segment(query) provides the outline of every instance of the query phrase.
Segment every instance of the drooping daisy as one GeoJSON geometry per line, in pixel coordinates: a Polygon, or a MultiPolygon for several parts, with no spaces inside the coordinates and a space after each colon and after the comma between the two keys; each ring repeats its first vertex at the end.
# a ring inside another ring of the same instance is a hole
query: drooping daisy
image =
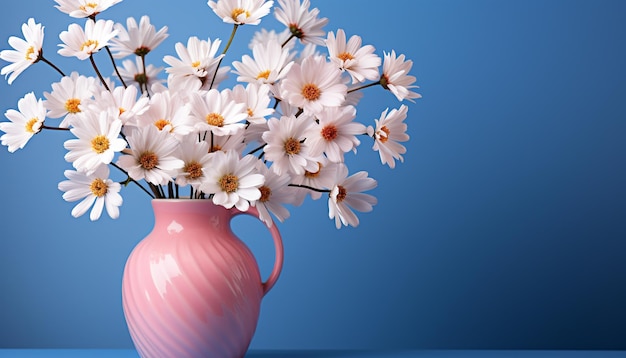
{"type": "Polygon", "coordinates": [[[394,158],[403,162],[402,154],[406,153],[406,148],[399,142],[404,142],[409,140],[409,135],[406,134],[407,126],[404,122],[407,116],[408,107],[403,105],[398,109],[392,109],[388,114],[388,109],[382,112],[380,118],[375,120],[376,128],[368,127],[368,134],[374,138],[374,142],[373,149],[379,152],[382,164],[387,164],[392,168],[396,167],[394,158]]]}
{"type": "Polygon", "coordinates": [[[198,189],[201,184],[206,178],[205,174],[210,168],[211,158],[209,154],[209,144],[206,142],[197,140],[197,135],[191,135],[184,138],[180,141],[180,158],[184,163],[184,164],[180,172],[176,177],[175,183],[181,186],[191,185],[193,189],[198,189]]]}
{"type": "Polygon", "coordinates": [[[268,225],[273,226],[273,220],[270,213],[274,215],[281,223],[291,215],[284,205],[293,201],[292,189],[288,186],[291,180],[290,176],[286,175],[279,176],[268,168],[262,161],[257,161],[257,169],[265,178],[265,182],[259,189],[261,193],[261,197],[256,201],[251,204],[258,209],[260,219],[268,225]]]}
{"type": "Polygon", "coordinates": [[[376,180],[369,178],[367,172],[361,171],[348,177],[348,169],[344,164],[340,164],[336,173],[335,184],[332,188],[328,198],[329,216],[330,219],[335,219],[336,228],[339,229],[342,225],[356,227],[359,223],[359,219],[351,209],[354,209],[360,212],[368,212],[372,210],[377,201],[376,197],[362,192],[375,188],[377,184],[376,180]]]}
{"type": "Polygon", "coordinates": [[[188,134],[194,131],[194,122],[192,117],[190,117],[189,108],[175,93],[173,94],[169,91],[165,91],[154,94],[150,99],[149,105],[146,111],[136,118],[139,126],[153,126],[159,130],[169,133],[179,139],[188,134]]]}
{"type": "Polygon", "coordinates": [[[245,87],[239,84],[232,88],[232,98],[235,102],[244,104],[248,115],[246,119],[251,123],[262,123],[266,122],[266,117],[271,115],[274,113],[274,109],[270,107],[270,103],[271,99],[269,93],[269,86],[264,84],[259,85],[254,83],[250,83],[245,87]]]}
{"type": "Polygon", "coordinates": [[[65,149],[69,151],[65,156],[65,160],[72,163],[75,169],[84,172],[88,175],[92,173],[102,164],[107,164],[111,163],[114,157],[115,153],[122,151],[127,145],[126,141],[119,137],[123,123],[116,116],[112,116],[110,112],[105,111],[103,112],[87,111],[80,115],[80,119],[70,131],[78,138],[67,140],[64,144],[65,149]]]}
{"type": "Polygon", "coordinates": [[[363,82],[365,80],[375,80],[379,78],[379,67],[381,64],[381,58],[374,53],[375,49],[372,45],[368,45],[362,46],[361,36],[353,35],[347,42],[344,30],[340,29],[337,32],[336,38],[333,32],[329,32],[326,41],[330,60],[338,66],[342,71],[346,71],[351,77],[353,83],[363,82]]]}
{"type": "Polygon", "coordinates": [[[74,23],[70,24],[67,31],[61,32],[59,36],[63,43],[59,45],[62,48],[57,51],[60,55],[68,57],[74,56],[81,60],[85,60],[98,51],[108,45],[110,40],[117,35],[118,31],[113,29],[114,22],[111,20],[101,20],[95,21],[89,18],[85,24],[84,30],[80,25],[74,23]]]}
{"type": "Polygon", "coordinates": [[[217,1],[209,0],[207,4],[213,10],[215,14],[222,18],[223,22],[241,25],[245,24],[256,25],[260,23],[262,17],[266,16],[270,11],[274,1],[256,0],[219,0],[217,1]]]}
{"type": "Polygon", "coordinates": [[[351,106],[345,106],[341,107],[327,107],[321,112],[317,116],[318,121],[312,126],[307,135],[306,141],[310,145],[311,155],[316,156],[320,156],[323,152],[329,160],[333,162],[343,162],[344,157],[344,153],[352,150],[356,151],[356,148],[360,143],[356,136],[366,133],[366,127],[361,123],[354,121],[356,114],[356,108],[351,106]]]}
{"type": "Polygon", "coordinates": [[[34,18],[29,18],[27,22],[21,26],[24,39],[13,36],[9,37],[8,43],[13,47],[13,50],[2,50],[0,53],[0,59],[12,63],[3,67],[0,71],[0,75],[9,76],[8,81],[9,85],[26,69],[31,65],[39,60],[42,53],[42,49],[44,36],[44,27],[40,24],[36,24],[34,18]]]}
{"type": "Polygon", "coordinates": [[[138,97],[138,90],[135,86],[130,86],[126,88],[120,86],[116,87],[112,87],[112,90],[95,91],[93,101],[88,103],[89,109],[97,112],[104,111],[113,111],[121,121],[123,125],[137,125],[137,116],[142,115],[148,108],[149,99],[145,96],[138,97]]]}
{"type": "Polygon", "coordinates": [[[320,113],[324,107],[336,107],[342,105],[345,100],[347,92],[347,87],[343,82],[341,76],[341,72],[334,64],[327,62],[322,56],[306,57],[301,64],[294,64],[289,72],[282,82],[282,97],[292,105],[304,109],[304,111],[314,114],[320,113]]]}
{"type": "Polygon", "coordinates": [[[8,151],[13,152],[24,147],[33,135],[40,131],[46,116],[46,110],[42,100],[36,98],[32,91],[18,101],[18,110],[10,109],[5,112],[5,115],[11,122],[0,122],[0,131],[6,132],[0,138],[2,145],[8,146],[8,151]]]}
{"type": "Polygon", "coordinates": [[[123,0],[54,0],[59,5],[55,5],[56,8],[62,12],[67,14],[72,17],[77,18],[93,17],[114,5],[122,1],[123,0]]]}
{"type": "Polygon", "coordinates": [[[243,103],[239,103],[232,99],[232,93],[228,90],[219,91],[215,89],[211,89],[204,94],[193,93],[191,97],[191,114],[195,119],[195,129],[201,132],[208,131],[220,136],[233,134],[243,129],[245,125],[243,122],[248,116],[247,110],[243,103]]]}
{"type": "Polygon", "coordinates": [[[175,138],[165,131],[160,131],[154,126],[137,127],[127,138],[130,149],[130,154],[123,155],[118,159],[117,164],[128,173],[131,178],[135,180],[139,180],[144,179],[148,182],[155,185],[161,185],[166,184],[172,180],[184,166],[184,162],[180,158],[179,148],[180,144],[175,138]]]}
{"type": "Polygon", "coordinates": [[[121,76],[125,83],[129,86],[133,85],[139,88],[143,92],[155,85],[164,82],[164,80],[157,77],[163,68],[161,67],[156,67],[151,64],[146,64],[145,73],[141,57],[136,57],[134,61],[129,59],[122,61],[122,67],[118,68],[121,76]]]}
{"type": "Polygon", "coordinates": [[[217,72],[217,76],[214,77],[217,67],[223,55],[216,55],[221,43],[220,39],[210,40],[201,40],[193,35],[187,42],[187,47],[179,41],[175,46],[176,52],[179,58],[168,55],[163,58],[164,62],[171,66],[166,68],[166,72],[172,76],[176,77],[180,80],[184,80],[198,83],[189,85],[186,87],[196,87],[208,90],[214,81],[213,88],[223,80],[229,70],[229,67],[221,67],[217,72]]]}
{"type": "Polygon", "coordinates": [[[236,207],[239,211],[247,211],[251,202],[255,201],[261,198],[261,192],[259,189],[264,183],[264,176],[258,173],[256,167],[256,163],[260,160],[252,155],[248,155],[240,158],[238,153],[233,151],[225,152],[221,151],[211,153],[211,170],[206,174],[207,178],[200,187],[200,190],[206,194],[213,194],[213,203],[228,208],[236,207]]]}
{"type": "Polygon", "coordinates": [[[301,175],[306,171],[317,171],[317,158],[310,155],[310,149],[305,139],[310,127],[314,121],[304,114],[297,118],[294,116],[284,116],[279,119],[275,118],[271,118],[268,122],[269,130],[263,134],[262,138],[267,144],[264,149],[265,157],[267,160],[272,162],[271,168],[279,175],[286,173],[292,173],[297,175],[301,175]]]}
{"type": "Polygon", "coordinates": [[[309,11],[310,4],[309,0],[303,0],[302,3],[298,0],[278,0],[279,8],[275,8],[275,15],[278,21],[285,25],[290,31],[293,37],[299,38],[302,43],[312,43],[320,45],[324,45],[324,37],[327,33],[322,29],[328,22],[328,18],[318,18],[319,13],[319,9],[315,8],[309,11]]]}
{"type": "Polygon", "coordinates": [[[340,163],[333,163],[328,161],[324,156],[318,159],[316,170],[308,171],[301,175],[297,176],[292,176],[292,183],[296,185],[292,187],[291,186],[293,194],[293,204],[300,207],[308,194],[313,200],[317,200],[322,197],[322,192],[309,189],[310,188],[321,189],[334,187],[337,169],[340,163]]]}
{"type": "Polygon", "coordinates": [[[405,55],[402,54],[396,57],[396,53],[393,49],[391,53],[384,53],[383,69],[383,73],[380,80],[381,85],[386,89],[392,92],[397,98],[400,101],[407,99],[413,103],[413,99],[421,98],[422,96],[418,93],[411,91],[412,88],[419,88],[418,86],[412,85],[416,80],[415,76],[408,75],[413,63],[410,59],[405,61],[405,55]]]}
{"type": "Polygon", "coordinates": [[[157,32],[155,26],[151,24],[149,16],[142,16],[138,25],[135,19],[131,17],[127,18],[127,29],[120,24],[116,24],[115,29],[119,31],[117,37],[112,39],[112,44],[110,48],[113,53],[115,58],[122,58],[132,54],[139,56],[145,56],[163,42],[168,36],[168,27],[164,26],[157,32]]]}
{"type": "Polygon", "coordinates": [[[48,116],[51,118],[56,118],[65,117],[59,126],[66,128],[70,126],[77,114],[82,111],[82,106],[92,98],[94,93],[98,91],[98,86],[95,78],[91,77],[86,77],[77,73],[79,72],[73,72],[68,76],[64,76],[59,82],[51,84],[52,92],[43,92],[46,99],[44,103],[45,107],[49,110],[48,116]]]}
{"type": "Polygon", "coordinates": [[[119,206],[123,204],[123,199],[119,193],[121,189],[120,183],[115,182],[110,179],[108,166],[104,165],[100,165],[92,174],[86,174],[80,171],[68,170],[64,172],[65,176],[68,180],[63,181],[58,184],[58,189],[64,192],[63,199],[69,202],[73,202],[83,199],[71,210],[71,215],[76,218],[81,216],[91,208],[90,216],[90,220],[94,221],[99,219],[104,207],[111,219],[117,219],[119,216],[119,206]]]}
{"type": "Polygon", "coordinates": [[[273,84],[286,76],[293,64],[293,53],[290,53],[289,49],[282,48],[277,41],[270,41],[264,44],[257,44],[252,48],[253,56],[244,55],[241,62],[237,61],[232,62],[236,70],[234,73],[238,74],[237,80],[241,82],[273,84]]]}

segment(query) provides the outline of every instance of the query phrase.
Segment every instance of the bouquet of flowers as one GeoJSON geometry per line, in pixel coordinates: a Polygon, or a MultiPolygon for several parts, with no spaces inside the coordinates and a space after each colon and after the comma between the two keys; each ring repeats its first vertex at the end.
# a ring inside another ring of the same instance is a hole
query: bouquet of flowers
{"type": "Polygon", "coordinates": [[[365,87],[379,86],[400,103],[422,97],[414,91],[416,78],[408,74],[413,62],[392,50],[379,56],[372,45],[363,45],[360,35],[348,36],[342,28],[327,32],[322,28],[329,22],[306,0],[267,0],[211,0],[206,4],[225,23],[233,25],[231,36],[225,44],[219,39],[192,37],[175,45],[176,55],[164,56],[165,70],[147,62],[148,55],[168,37],[167,26],[157,30],[148,17],[128,18],[125,25],[101,18],[106,10],[123,0],[55,0],[57,9],[78,20],[61,33],[58,55],[90,62],[97,77],[65,72],[43,55],[44,27],[31,18],[22,26],[23,38],[11,36],[8,41],[12,49],[0,51],[0,59],[9,63],[0,70],[10,84],[31,65],[44,62],[61,76],[40,99],[32,92],[19,99],[17,109],[8,109],[4,114],[9,121],[0,123],[1,142],[11,152],[23,148],[35,134],[52,130],[70,131],[73,137],[64,143],[65,159],[74,169],[64,171],[66,179],[57,185],[66,201],[78,203],[70,213],[76,218],[90,211],[90,220],[98,220],[104,208],[111,218],[117,218],[123,201],[120,191],[134,185],[152,198],[184,198],[212,200],[214,204],[245,211],[252,205],[258,209],[262,220],[270,226],[275,218],[281,222],[290,216],[287,205],[299,206],[308,198],[316,200],[327,194],[329,218],[335,220],[336,227],[360,224],[354,211],[370,212],[378,200],[367,192],[378,184],[364,170],[351,174],[343,158],[361,144],[359,137],[369,137],[383,164],[393,168],[405,152],[407,105],[384,110],[367,125],[357,121],[357,108],[365,87]],[[222,63],[240,26],[257,24],[272,11],[283,28],[257,31],[249,42],[249,53],[227,66],[222,63]],[[105,77],[93,60],[96,55],[112,61],[115,72],[105,77]],[[237,75],[235,86],[219,89],[229,74],[237,75]],[[114,180],[111,171],[117,172],[122,180],[114,180]]]}

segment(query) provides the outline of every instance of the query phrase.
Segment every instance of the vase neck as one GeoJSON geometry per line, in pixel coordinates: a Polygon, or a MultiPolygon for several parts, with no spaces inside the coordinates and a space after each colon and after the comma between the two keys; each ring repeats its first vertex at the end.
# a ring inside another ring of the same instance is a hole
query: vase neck
{"type": "Polygon", "coordinates": [[[165,226],[168,231],[175,228],[176,225],[186,226],[191,224],[198,225],[209,225],[217,228],[230,227],[230,220],[232,215],[229,209],[213,204],[210,200],[204,199],[154,199],[152,202],[155,220],[155,227],[165,226]]]}

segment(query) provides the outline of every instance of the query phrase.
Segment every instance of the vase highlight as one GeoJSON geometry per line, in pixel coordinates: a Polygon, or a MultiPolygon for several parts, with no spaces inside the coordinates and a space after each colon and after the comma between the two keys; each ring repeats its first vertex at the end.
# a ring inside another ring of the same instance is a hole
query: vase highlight
{"type": "Polygon", "coordinates": [[[251,251],[231,230],[230,223],[234,216],[244,214],[258,217],[258,211],[252,207],[246,212],[215,205],[209,200],[157,199],[152,201],[155,218],[153,230],[133,249],[125,265],[122,287],[123,309],[132,340],[141,357],[244,357],[255,331],[260,311],[261,298],[273,287],[282,269],[283,251],[281,236],[275,225],[268,227],[272,235],[275,247],[275,260],[272,272],[266,282],[262,282],[257,263],[251,251]]]}

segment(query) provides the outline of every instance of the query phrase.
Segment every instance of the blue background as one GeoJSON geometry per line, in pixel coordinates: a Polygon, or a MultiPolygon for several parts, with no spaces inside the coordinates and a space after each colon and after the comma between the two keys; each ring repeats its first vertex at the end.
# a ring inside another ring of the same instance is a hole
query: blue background
{"type": "MultiPolygon", "coordinates": [[[[284,272],[274,289],[266,296],[252,349],[366,348],[591,349],[626,349],[626,139],[626,42],[626,1],[547,1],[451,0],[371,2],[312,0],[329,21],[326,31],[342,28],[376,47],[378,54],[393,49],[414,61],[413,70],[424,98],[409,106],[409,141],[404,163],[392,170],[381,165],[365,139],[350,171],[366,170],[380,182],[373,192],[380,201],[373,212],[361,215],[360,227],[337,230],[327,216],[326,201],[309,202],[292,212],[292,218],[279,226],[285,240],[284,272]]],[[[122,313],[120,286],[124,261],[134,246],[152,227],[150,200],[136,188],[125,190],[120,219],[90,222],[87,216],[75,220],[69,215],[73,204],[64,202],[56,186],[70,166],[63,159],[66,133],[45,132],[13,155],[1,149],[0,197],[2,201],[0,253],[0,347],[128,348],[132,346],[122,313]]],[[[160,64],[164,54],[174,54],[174,44],[193,36],[227,39],[232,27],[220,22],[203,0],[151,1],[126,0],[99,16],[125,22],[126,17],[148,14],[157,28],[168,24],[170,36],[147,60],[160,64]]],[[[3,4],[0,33],[4,49],[9,35],[21,35],[20,26],[31,16],[46,26],[45,56],[69,72],[75,68],[93,76],[89,64],[57,56],[58,32],[65,30],[72,19],[53,8],[54,1],[32,0],[3,4]]],[[[17,100],[31,90],[41,97],[59,77],[42,63],[23,73],[11,86],[0,80],[0,109],[16,108],[17,100]]],[[[236,229],[255,252],[265,276],[272,266],[273,248],[260,223],[237,218],[236,229]]],[[[387,107],[400,106],[391,94],[374,87],[365,91],[358,118],[368,123],[387,107]]],[[[243,26],[226,60],[240,59],[256,26],[243,26]]],[[[104,52],[95,57],[106,75],[112,72],[104,52]]],[[[260,25],[283,30],[273,17],[267,17],[260,25]]]]}

